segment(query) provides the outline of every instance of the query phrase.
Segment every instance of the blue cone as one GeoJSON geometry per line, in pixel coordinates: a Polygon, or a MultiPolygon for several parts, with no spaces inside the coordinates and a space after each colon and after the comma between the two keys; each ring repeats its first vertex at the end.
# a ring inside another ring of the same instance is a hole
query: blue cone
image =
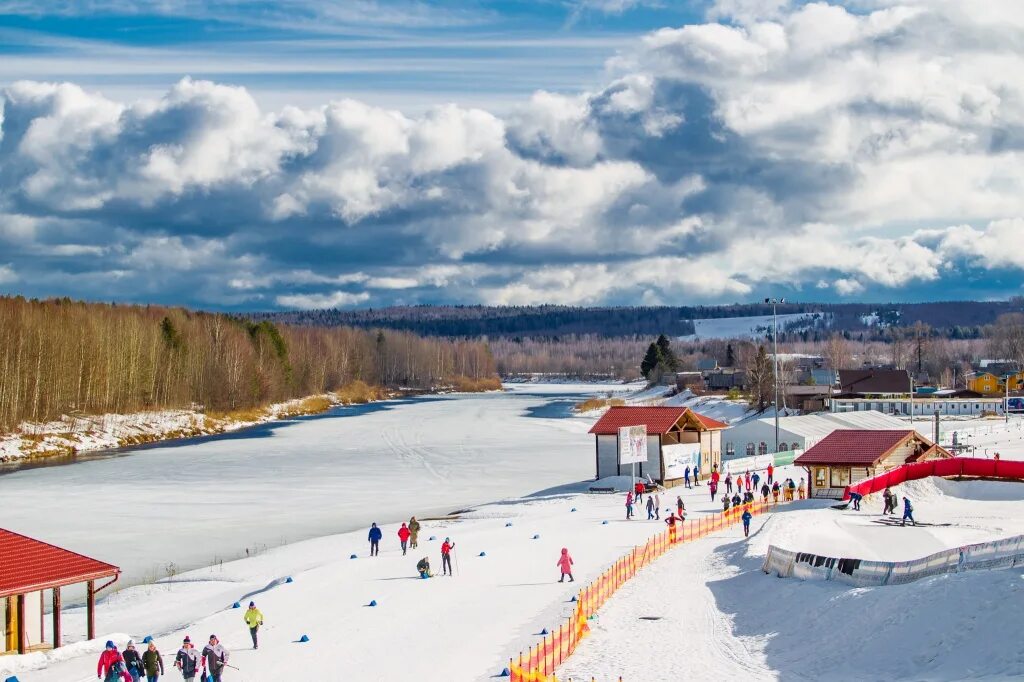
{"type": "Polygon", "coordinates": [[[308,636],[304,634],[299,638],[299,642],[305,643],[310,641],[308,636]]]}
{"type": "Polygon", "coordinates": [[[479,553],[479,557],[486,557],[486,552],[482,551],[479,553]]]}
{"type": "Polygon", "coordinates": [[[605,521],[602,521],[602,525],[608,525],[608,521],[607,520],[603,520],[605,521]]]}
{"type": "Polygon", "coordinates": [[[512,527],[512,522],[507,522],[505,525],[505,527],[512,527]]]}
{"type": "Polygon", "coordinates": [[[540,538],[540,536],[539,534],[535,534],[532,539],[534,539],[535,540],[540,538]]]}
{"type": "Polygon", "coordinates": [[[290,576],[288,576],[285,581],[285,583],[291,583],[293,582],[293,578],[290,576]]]}
{"type": "Polygon", "coordinates": [[[11,676],[6,679],[5,682],[19,682],[18,678],[15,676],[11,676]]]}
{"type": "Polygon", "coordinates": [[[236,609],[240,608],[240,603],[238,602],[234,602],[232,606],[232,609],[236,609]]]}
{"type": "Polygon", "coordinates": [[[570,512],[575,512],[578,510],[574,507],[572,508],[571,508],[570,512]]]}
{"type": "Polygon", "coordinates": [[[142,640],[142,644],[147,644],[153,641],[153,637],[148,635],[142,640]]]}
{"type": "Polygon", "coordinates": [[[434,541],[436,540],[436,536],[429,536],[428,541],[434,541]]]}
{"type": "Polygon", "coordinates": [[[571,602],[577,602],[577,596],[575,595],[574,594],[570,601],[571,602]]]}
{"type": "Polygon", "coordinates": [[[372,607],[376,607],[378,605],[376,600],[371,600],[368,605],[368,606],[372,607]]]}
{"type": "Polygon", "coordinates": [[[549,634],[548,630],[545,628],[538,634],[541,636],[545,636],[549,634]]]}
{"type": "Polygon", "coordinates": [[[349,558],[353,560],[358,558],[357,555],[358,554],[351,554],[349,558]]]}
{"type": "Polygon", "coordinates": [[[502,677],[510,677],[510,671],[508,668],[504,668],[500,674],[499,676],[502,677]]]}

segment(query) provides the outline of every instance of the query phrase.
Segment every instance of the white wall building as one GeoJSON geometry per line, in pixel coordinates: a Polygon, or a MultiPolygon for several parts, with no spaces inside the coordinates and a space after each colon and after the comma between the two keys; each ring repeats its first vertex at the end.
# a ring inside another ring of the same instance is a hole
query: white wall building
{"type": "Polygon", "coordinates": [[[1004,407],[1002,398],[994,397],[960,398],[927,396],[928,397],[915,396],[912,400],[908,397],[866,398],[831,398],[830,409],[832,413],[850,413],[866,411],[872,411],[901,416],[911,416],[929,418],[937,411],[942,416],[981,416],[986,413],[1002,415],[1004,407]]]}

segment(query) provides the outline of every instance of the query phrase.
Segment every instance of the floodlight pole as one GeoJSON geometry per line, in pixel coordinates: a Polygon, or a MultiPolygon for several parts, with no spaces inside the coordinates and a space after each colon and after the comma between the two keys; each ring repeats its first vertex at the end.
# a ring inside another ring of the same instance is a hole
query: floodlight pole
{"type": "Polygon", "coordinates": [[[779,397],[778,374],[778,349],[777,338],[778,334],[777,321],[777,303],[785,303],[785,299],[772,299],[765,299],[765,303],[771,304],[773,312],[773,368],[774,400],[775,416],[774,420],[775,434],[775,443],[774,452],[778,454],[779,448],[779,397]]]}

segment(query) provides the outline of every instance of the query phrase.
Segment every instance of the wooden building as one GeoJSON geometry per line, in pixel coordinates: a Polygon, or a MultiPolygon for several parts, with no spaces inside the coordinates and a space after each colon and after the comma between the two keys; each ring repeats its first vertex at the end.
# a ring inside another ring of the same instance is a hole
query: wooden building
{"type": "Polygon", "coordinates": [[[907,463],[952,457],[949,452],[911,429],[886,430],[870,430],[847,429],[834,431],[795,459],[794,464],[807,469],[810,495],[814,497],[841,499],[846,487],[907,463]]]}
{"type": "Polygon", "coordinates": [[[0,528],[0,612],[3,638],[0,653],[24,653],[34,650],[59,647],[61,643],[61,587],[85,583],[87,587],[87,638],[95,638],[95,594],[116,581],[120,573],[118,567],[0,528]],[[51,605],[52,639],[47,643],[45,608],[45,592],[50,592],[51,605]],[[97,587],[95,582],[109,578],[109,581],[97,587]]]}
{"type": "Polygon", "coordinates": [[[595,452],[596,478],[630,474],[631,465],[619,463],[619,427],[646,426],[648,462],[636,465],[636,475],[670,486],[682,481],[686,466],[697,466],[704,476],[710,475],[713,466],[721,464],[721,433],[728,425],[695,412],[687,407],[641,406],[614,406],[609,409],[589,431],[595,435],[595,452]]]}

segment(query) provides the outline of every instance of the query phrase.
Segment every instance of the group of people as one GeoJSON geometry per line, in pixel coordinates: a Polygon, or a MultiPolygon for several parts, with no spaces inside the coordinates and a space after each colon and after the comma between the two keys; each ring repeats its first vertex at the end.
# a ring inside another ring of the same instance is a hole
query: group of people
{"type": "MultiPolygon", "coordinates": [[[[446,537],[441,545],[442,575],[451,576],[455,575],[452,569],[452,553],[455,548],[455,544],[450,538],[446,537]]],[[[420,578],[426,579],[434,576],[430,567],[429,558],[425,556],[418,561],[416,568],[420,578]]],[[[406,553],[403,548],[403,555],[406,553]]]]}
{"type": "MultiPolygon", "coordinates": [[[[883,500],[884,506],[883,511],[883,515],[891,514],[895,515],[897,507],[899,503],[899,497],[887,486],[883,492],[883,500]]],[[[905,526],[908,520],[916,527],[916,521],[913,516],[913,506],[911,500],[905,496],[903,498],[903,513],[901,525],[905,526]]],[[[859,510],[859,499],[855,504],[854,509],[859,510]]]]}

